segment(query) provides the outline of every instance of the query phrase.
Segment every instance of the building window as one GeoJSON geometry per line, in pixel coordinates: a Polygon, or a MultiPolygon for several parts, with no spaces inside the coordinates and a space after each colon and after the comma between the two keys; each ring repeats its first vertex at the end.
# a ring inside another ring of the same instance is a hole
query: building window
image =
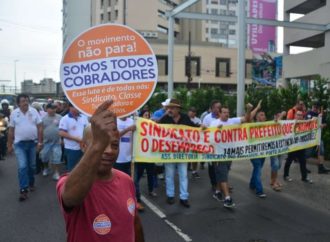
{"type": "Polygon", "coordinates": [[[189,58],[187,55],[185,58],[185,75],[188,76],[190,71],[191,76],[200,76],[200,72],[201,66],[200,59],[202,58],[198,57],[190,57],[190,67],[189,64],[189,58]]]}
{"type": "Polygon", "coordinates": [[[157,62],[158,68],[158,75],[160,76],[164,76],[168,75],[168,56],[164,55],[156,55],[157,62]]]}
{"type": "Polygon", "coordinates": [[[218,14],[218,10],[216,9],[211,9],[211,14],[216,15],[218,14]]]}
{"type": "Polygon", "coordinates": [[[209,28],[206,28],[206,33],[209,33],[209,28]]]}
{"type": "Polygon", "coordinates": [[[220,0],[220,4],[222,5],[226,5],[227,4],[227,0],[220,0]]]}
{"type": "Polygon", "coordinates": [[[157,25],[157,29],[159,32],[167,34],[168,30],[169,29],[161,25],[157,25]]]}
{"type": "Polygon", "coordinates": [[[218,0],[211,0],[211,4],[218,4],[218,0]]]}
{"type": "Polygon", "coordinates": [[[245,63],[245,77],[249,79],[252,79],[252,69],[253,71],[252,67],[253,68],[252,64],[252,60],[248,59],[247,59],[245,63]]]}
{"type": "Polygon", "coordinates": [[[101,0],[101,8],[105,7],[104,6],[104,0],[101,0]]]}
{"type": "Polygon", "coordinates": [[[220,9],[220,15],[226,15],[226,10],[220,9]]]}
{"type": "Polygon", "coordinates": [[[236,15],[235,11],[231,10],[229,10],[229,16],[235,16],[236,15]]]}
{"type": "Polygon", "coordinates": [[[118,10],[115,10],[115,18],[117,21],[118,17],[118,10]]]}
{"type": "Polygon", "coordinates": [[[111,6],[111,0],[108,0],[108,6],[111,6]]]}
{"type": "Polygon", "coordinates": [[[158,16],[163,18],[166,19],[165,12],[161,10],[158,9],[158,16]]]}
{"type": "Polygon", "coordinates": [[[102,23],[104,19],[104,14],[102,14],[104,13],[100,14],[100,19],[102,23]]]}
{"type": "Polygon", "coordinates": [[[236,30],[230,29],[229,30],[229,35],[235,35],[236,34],[236,30]]]}
{"type": "Polygon", "coordinates": [[[216,58],[216,77],[230,77],[230,59],[228,58],[216,58]]]}
{"type": "Polygon", "coordinates": [[[108,21],[111,21],[111,12],[108,12],[108,21]]]}
{"type": "Polygon", "coordinates": [[[211,28],[211,33],[212,35],[217,34],[218,34],[218,29],[216,28],[211,28]]]}

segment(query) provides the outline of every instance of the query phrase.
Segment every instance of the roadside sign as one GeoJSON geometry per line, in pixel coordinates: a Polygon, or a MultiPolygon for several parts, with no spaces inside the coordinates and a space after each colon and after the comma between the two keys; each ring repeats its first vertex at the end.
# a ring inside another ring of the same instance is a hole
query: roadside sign
{"type": "Polygon", "coordinates": [[[70,101],[78,110],[91,117],[97,107],[106,100],[111,99],[115,102],[110,109],[116,113],[118,117],[130,115],[142,107],[148,100],[151,96],[156,86],[158,76],[157,61],[153,51],[147,41],[137,32],[131,28],[123,25],[113,24],[106,24],[90,28],[73,40],[64,53],[61,65],[61,82],[63,90],[70,101]]]}

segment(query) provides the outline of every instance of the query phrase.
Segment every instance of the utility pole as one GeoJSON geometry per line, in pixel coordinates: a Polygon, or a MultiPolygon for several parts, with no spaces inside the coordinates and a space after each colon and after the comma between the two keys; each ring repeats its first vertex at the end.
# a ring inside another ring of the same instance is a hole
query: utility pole
{"type": "Polygon", "coordinates": [[[123,24],[126,25],[126,10],[127,4],[126,0],[123,0],[123,24]]]}
{"type": "Polygon", "coordinates": [[[191,86],[192,78],[191,61],[191,33],[189,30],[188,43],[188,55],[187,72],[187,89],[190,90],[191,86]]]}

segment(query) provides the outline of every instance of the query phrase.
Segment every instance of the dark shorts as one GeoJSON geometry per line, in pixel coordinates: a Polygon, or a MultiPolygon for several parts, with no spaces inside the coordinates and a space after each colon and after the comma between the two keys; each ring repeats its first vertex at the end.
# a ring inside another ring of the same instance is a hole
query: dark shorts
{"type": "Polygon", "coordinates": [[[215,170],[216,180],[218,183],[221,182],[228,182],[228,174],[231,167],[232,161],[228,161],[224,162],[219,162],[219,163],[215,165],[215,170]]]}

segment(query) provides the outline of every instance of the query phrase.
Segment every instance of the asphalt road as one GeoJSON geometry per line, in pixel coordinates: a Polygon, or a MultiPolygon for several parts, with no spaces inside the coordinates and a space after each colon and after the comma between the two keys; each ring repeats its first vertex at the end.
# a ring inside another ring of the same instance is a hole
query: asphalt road
{"type": "MultiPolygon", "coordinates": [[[[265,190],[268,196],[265,200],[258,198],[248,189],[248,182],[251,170],[251,166],[249,161],[234,162],[230,177],[230,183],[234,188],[233,197],[237,207],[232,210],[224,209],[222,204],[213,199],[206,170],[201,170],[201,179],[195,180],[190,179],[189,185],[191,208],[184,208],[177,202],[173,205],[165,204],[164,184],[162,180],[157,191],[159,197],[151,198],[145,195],[148,205],[154,209],[147,207],[141,215],[147,242],[179,242],[186,241],[207,242],[230,241],[297,241],[301,242],[308,241],[315,242],[330,241],[330,175],[316,175],[316,168],[313,164],[308,165],[312,172],[311,176],[315,184],[306,184],[300,181],[298,165],[293,165],[291,169],[291,176],[296,179],[290,183],[284,183],[284,190],[280,192],[275,192],[270,189],[268,184],[269,176],[269,162],[265,163],[263,175],[265,190]]],[[[31,194],[28,200],[24,202],[18,202],[18,186],[15,157],[10,157],[4,161],[0,161],[0,219],[0,242],[53,242],[66,240],[64,221],[60,212],[55,191],[55,182],[49,177],[43,177],[37,174],[36,181],[37,190],[31,194]]],[[[147,190],[144,178],[141,182],[141,190],[147,190]]]]}

